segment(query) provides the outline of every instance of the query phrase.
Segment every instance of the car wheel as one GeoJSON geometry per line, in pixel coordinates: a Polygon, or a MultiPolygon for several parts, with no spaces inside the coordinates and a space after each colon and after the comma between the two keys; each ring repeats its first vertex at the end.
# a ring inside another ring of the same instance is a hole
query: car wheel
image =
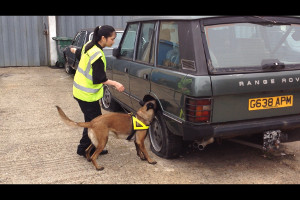
{"type": "Polygon", "coordinates": [[[153,120],[149,129],[150,145],[151,151],[157,155],[164,158],[174,158],[178,157],[181,151],[183,143],[181,137],[175,135],[170,132],[167,128],[166,124],[160,111],[157,111],[157,112],[153,120]]]}
{"type": "Polygon", "coordinates": [[[68,60],[66,57],[64,66],[65,68],[65,72],[68,74],[74,74],[75,70],[68,64],[68,60]]]}
{"type": "Polygon", "coordinates": [[[55,66],[59,68],[63,68],[64,66],[64,64],[58,61],[55,63],[55,66]]]}
{"type": "Polygon", "coordinates": [[[112,95],[107,86],[103,86],[104,91],[103,92],[103,96],[100,101],[101,101],[102,108],[105,110],[110,111],[116,112],[121,110],[121,108],[119,104],[113,99],[112,95]]]}

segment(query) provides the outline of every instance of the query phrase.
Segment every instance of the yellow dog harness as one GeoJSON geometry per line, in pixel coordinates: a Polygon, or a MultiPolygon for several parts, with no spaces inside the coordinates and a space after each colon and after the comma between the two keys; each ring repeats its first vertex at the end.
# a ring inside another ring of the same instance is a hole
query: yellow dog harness
{"type": "Polygon", "coordinates": [[[145,130],[149,129],[149,126],[147,126],[142,122],[138,119],[132,115],[133,130],[145,130]],[[142,126],[140,126],[136,125],[138,124],[142,126]]]}
{"type": "Polygon", "coordinates": [[[135,117],[134,118],[133,113],[129,113],[127,114],[131,115],[132,119],[132,132],[127,138],[127,140],[130,140],[133,136],[137,130],[148,130],[149,128],[150,127],[146,125],[141,121],[135,117]]]}

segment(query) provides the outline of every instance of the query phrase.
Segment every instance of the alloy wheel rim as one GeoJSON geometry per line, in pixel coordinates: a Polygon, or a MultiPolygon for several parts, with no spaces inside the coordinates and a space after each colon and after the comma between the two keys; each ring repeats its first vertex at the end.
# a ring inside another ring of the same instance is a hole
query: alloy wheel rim
{"type": "Polygon", "coordinates": [[[105,108],[109,108],[111,100],[111,96],[109,91],[107,91],[109,90],[105,88],[104,94],[102,100],[103,104],[105,108]]]}
{"type": "Polygon", "coordinates": [[[149,131],[150,131],[150,139],[153,147],[155,151],[160,152],[162,148],[163,139],[162,138],[162,131],[161,126],[159,122],[155,116],[153,123],[152,121],[152,124],[149,131]]]}

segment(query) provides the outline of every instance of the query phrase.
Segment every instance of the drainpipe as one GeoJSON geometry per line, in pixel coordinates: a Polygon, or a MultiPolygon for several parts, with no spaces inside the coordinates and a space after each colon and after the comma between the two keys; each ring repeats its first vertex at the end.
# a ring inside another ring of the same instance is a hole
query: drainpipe
{"type": "Polygon", "coordinates": [[[58,58],[57,54],[58,54],[57,50],[57,46],[56,41],[51,38],[56,37],[56,16],[48,16],[48,20],[49,32],[48,36],[49,46],[50,65],[51,66],[55,66],[56,61],[57,63],[58,58]]]}

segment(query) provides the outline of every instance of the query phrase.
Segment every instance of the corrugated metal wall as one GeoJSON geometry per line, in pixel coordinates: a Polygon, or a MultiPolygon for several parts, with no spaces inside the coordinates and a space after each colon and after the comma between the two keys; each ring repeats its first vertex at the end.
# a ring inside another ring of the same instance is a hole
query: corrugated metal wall
{"type": "Polygon", "coordinates": [[[46,25],[47,28],[47,16],[0,16],[0,66],[39,66],[48,64],[47,41],[46,35],[43,34],[46,25]]]}
{"type": "MultiPolygon", "coordinates": [[[[0,16],[0,67],[9,66],[45,66],[49,65],[49,46],[48,35],[44,35],[44,31],[48,29],[48,16],[0,16]]],[[[116,28],[125,28],[128,20],[135,17],[130,16],[56,16],[56,28],[57,36],[74,37],[77,32],[78,31],[83,28],[93,28],[99,25],[108,24],[106,25],[111,25],[116,28]]]]}
{"type": "Polygon", "coordinates": [[[125,29],[126,25],[126,22],[131,19],[135,17],[131,16],[58,16],[56,17],[57,29],[57,36],[59,36],[74,37],[75,35],[80,29],[85,28],[95,28],[96,26],[105,25],[110,25],[114,27],[115,28],[121,28],[125,29]]]}

